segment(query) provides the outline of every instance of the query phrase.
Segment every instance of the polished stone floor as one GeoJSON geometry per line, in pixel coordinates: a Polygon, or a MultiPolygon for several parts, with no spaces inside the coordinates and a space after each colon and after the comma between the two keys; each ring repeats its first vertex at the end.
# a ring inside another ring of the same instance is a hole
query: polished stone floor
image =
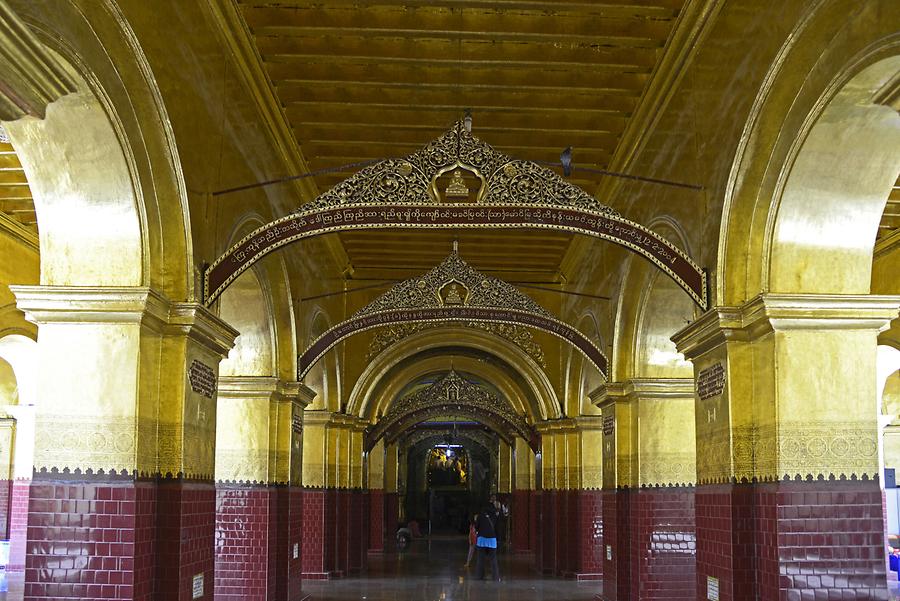
{"type": "MultiPolygon", "coordinates": [[[[531,571],[528,557],[501,553],[501,582],[474,580],[474,567],[467,569],[463,567],[466,551],[466,542],[461,539],[438,539],[430,542],[417,540],[407,552],[370,556],[367,573],[336,580],[304,582],[304,592],[312,596],[312,601],[348,601],[352,600],[381,601],[451,601],[456,600],[479,601],[538,601],[563,600],[570,601],[593,600],[602,588],[599,582],[577,582],[539,576],[531,571]]],[[[0,568],[0,601],[22,601],[22,573],[6,575],[0,568]]],[[[900,587],[896,580],[888,582],[891,601],[900,601],[900,587]]]]}
{"type": "Polygon", "coordinates": [[[602,588],[599,582],[580,582],[540,576],[531,571],[529,557],[504,553],[500,555],[501,582],[475,580],[475,565],[467,569],[463,567],[467,551],[467,542],[461,538],[415,541],[407,551],[369,557],[369,565],[366,573],[332,581],[304,582],[304,590],[315,601],[347,601],[352,600],[383,601],[453,601],[457,600],[486,601],[514,600],[519,601],[570,601],[593,600],[602,588]]]}

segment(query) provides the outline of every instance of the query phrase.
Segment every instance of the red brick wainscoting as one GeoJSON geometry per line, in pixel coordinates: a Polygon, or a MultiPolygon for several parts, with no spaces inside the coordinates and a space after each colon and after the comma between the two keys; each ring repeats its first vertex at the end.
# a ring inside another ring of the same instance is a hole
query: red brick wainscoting
{"type": "Polygon", "coordinates": [[[384,494],[385,508],[385,528],[387,545],[389,545],[388,550],[396,550],[395,538],[398,527],[399,517],[399,494],[394,492],[384,494]]]}
{"type": "Polygon", "coordinates": [[[348,570],[351,572],[359,572],[363,567],[363,510],[364,500],[362,491],[357,489],[348,491],[349,499],[349,519],[348,546],[348,570]]]}
{"type": "Polygon", "coordinates": [[[215,580],[215,601],[268,601],[277,599],[276,587],[278,580],[278,488],[265,486],[244,486],[217,484],[216,491],[215,580]]]}
{"type": "Polygon", "coordinates": [[[328,489],[304,489],[303,498],[302,579],[326,579],[335,576],[335,543],[336,491],[328,489]]]}
{"type": "Polygon", "coordinates": [[[631,601],[630,594],[631,573],[630,568],[629,532],[628,525],[630,521],[630,496],[633,492],[628,489],[602,492],[603,538],[603,591],[602,598],[606,601],[631,601]]]}
{"type": "Polygon", "coordinates": [[[285,495],[288,505],[288,512],[282,512],[282,525],[280,529],[289,533],[287,552],[288,559],[287,566],[286,595],[282,597],[290,601],[298,601],[304,598],[302,591],[302,579],[303,565],[302,561],[303,541],[305,535],[304,522],[304,492],[301,487],[289,486],[285,495]],[[287,522],[287,528],[283,527],[285,518],[287,522]]]}
{"type": "Polygon", "coordinates": [[[556,570],[556,546],[557,542],[556,523],[558,515],[558,490],[544,490],[541,497],[540,534],[541,553],[540,558],[540,572],[547,574],[553,574],[556,570]]]}
{"type": "Polygon", "coordinates": [[[693,600],[697,598],[696,585],[696,541],[694,488],[665,487],[661,488],[636,490],[630,493],[631,574],[632,578],[631,599],[668,601],[673,600],[693,600]]]}
{"type": "Polygon", "coordinates": [[[572,548],[573,560],[571,566],[574,577],[580,580],[602,580],[603,568],[603,546],[602,493],[598,490],[573,490],[574,502],[570,509],[570,544],[572,548]]]}
{"type": "Polygon", "coordinates": [[[161,479],[157,488],[157,517],[156,522],[157,560],[156,599],[168,601],[188,601],[192,600],[193,580],[196,575],[203,574],[204,586],[202,599],[212,600],[215,579],[214,564],[216,505],[216,492],[214,482],[198,482],[174,479],[161,479]]]}
{"type": "Polygon", "coordinates": [[[698,557],[698,595],[701,599],[707,595],[707,577],[718,578],[721,601],[786,601],[794,599],[888,600],[884,559],[884,542],[880,488],[877,482],[791,482],[699,487],[697,494],[698,557]]]}
{"type": "MultiPolygon", "coordinates": [[[[35,480],[28,486],[17,486],[17,491],[27,494],[27,539],[25,547],[25,598],[30,600],[71,598],[97,598],[123,600],[151,600],[154,587],[157,546],[156,541],[157,486],[150,482],[84,482],[35,480]]],[[[212,600],[211,581],[206,598],[212,600]]]]}
{"type": "Polygon", "coordinates": [[[9,540],[9,522],[11,510],[13,480],[0,479],[0,540],[9,540]]]}
{"type": "Polygon", "coordinates": [[[695,498],[697,538],[697,595],[707,596],[707,576],[718,578],[720,601],[752,601],[756,599],[754,563],[755,552],[754,548],[753,487],[749,485],[734,486],[730,485],[697,486],[695,498]]]}
{"type": "Polygon", "coordinates": [[[22,572],[25,568],[25,563],[27,540],[28,515],[30,480],[21,479],[12,481],[9,522],[10,562],[6,569],[10,572],[22,572]]]}
{"type": "Polygon", "coordinates": [[[334,544],[336,551],[335,577],[342,577],[349,571],[348,562],[348,553],[349,547],[348,543],[350,520],[350,491],[345,489],[333,490],[335,500],[334,504],[336,511],[334,518],[335,526],[331,531],[334,538],[334,544]]]}
{"type": "Polygon", "coordinates": [[[531,492],[527,490],[515,490],[512,495],[512,499],[510,511],[510,533],[513,553],[526,553],[531,552],[529,537],[529,531],[531,523],[529,503],[531,492]]]}
{"type": "Polygon", "coordinates": [[[371,553],[379,553],[384,551],[385,539],[385,495],[383,490],[379,489],[374,489],[369,491],[369,524],[368,551],[371,553]]]}

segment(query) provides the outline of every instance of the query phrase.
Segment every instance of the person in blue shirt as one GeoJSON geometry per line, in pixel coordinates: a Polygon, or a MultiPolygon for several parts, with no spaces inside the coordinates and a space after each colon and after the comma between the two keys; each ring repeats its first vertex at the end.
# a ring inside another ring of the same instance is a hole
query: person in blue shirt
{"type": "Polygon", "coordinates": [[[485,575],[485,569],[484,565],[486,556],[492,561],[492,576],[494,580],[500,581],[497,553],[497,530],[498,516],[494,505],[489,503],[477,517],[476,526],[477,535],[476,544],[478,552],[476,560],[476,578],[483,580],[485,575]]]}

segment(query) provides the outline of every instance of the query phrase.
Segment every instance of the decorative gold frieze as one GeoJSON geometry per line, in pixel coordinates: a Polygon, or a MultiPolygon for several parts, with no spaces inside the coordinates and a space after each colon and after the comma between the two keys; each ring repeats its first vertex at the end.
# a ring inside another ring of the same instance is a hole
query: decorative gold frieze
{"type": "MultiPolygon", "coordinates": [[[[519,325],[494,322],[483,322],[472,321],[459,324],[465,327],[479,329],[501,337],[517,345],[541,367],[546,368],[546,363],[543,348],[535,341],[531,331],[519,325]]],[[[381,352],[407,337],[422,331],[443,327],[444,324],[432,322],[413,322],[393,325],[382,329],[374,335],[367,352],[366,361],[370,361],[381,352]]]]}

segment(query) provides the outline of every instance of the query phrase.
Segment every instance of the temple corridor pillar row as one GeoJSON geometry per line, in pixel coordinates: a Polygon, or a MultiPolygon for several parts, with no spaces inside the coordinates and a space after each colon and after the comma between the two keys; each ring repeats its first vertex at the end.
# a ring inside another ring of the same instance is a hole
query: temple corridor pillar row
{"type": "Polygon", "coordinates": [[[216,436],[216,495],[215,596],[217,600],[294,601],[301,598],[301,553],[303,501],[301,483],[302,424],[305,407],[315,394],[300,383],[283,381],[270,377],[240,377],[232,376],[219,379],[216,436]]]}
{"type": "Polygon", "coordinates": [[[368,535],[370,530],[369,520],[371,512],[369,497],[363,490],[364,459],[363,438],[366,422],[349,416],[322,410],[305,411],[303,445],[303,477],[304,495],[302,564],[304,579],[325,579],[343,576],[364,569],[369,545],[368,535]]]}
{"type": "Polygon", "coordinates": [[[89,288],[36,286],[12,287],[19,309],[39,327],[37,392],[33,479],[17,492],[27,499],[27,531],[24,547],[25,592],[28,599],[57,598],[68,596],[122,599],[213,599],[216,504],[214,477],[216,413],[216,382],[219,365],[238,333],[198,304],[171,302],[152,289],[125,287],[89,288]],[[57,579],[58,568],[86,563],[95,567],[92,582],[74,584],[57,579]]]}
{"type": "Polygon", "coordinates": [[[603,487],[603,598],[609,601],[696,599],[694,489],[696,466],[693,381],[689,379],[655,378],[605,384],[593,393],[591,400],[602,409],[603,487]]]}
{"type": "MultiPolygon", "coordinates": [[[[541,436],[540,461],[535,462],[536,472],[534,480],[529,479],[524,482],[534,487],[528,503],[530,531],[527,538],[534,553],[536,569],[542,573],[585,580],[598,580],[602,577],[601,548],[602,537],[601,458],[599,439],[601,434],[599,417],[583,417],[542,422],[536,426],[541,436]]],[[[525,535],[519,535],[519,540],[526,540],[525,535]]]]}
{"type": "Polygon", "coordinates": [[[838,594],[855,598],[883,599],[885,592],[884,531],[878,457],[878,416],[875,385],[877,334],[897,315],[898,297],[763,294],[738,307],[720,307],[708,312],[672,337],[681,352],[693,362],[697,384],[697,484],[696,498],[698,598],[715,589],[722,601],[776,600],[838,594]]]}

